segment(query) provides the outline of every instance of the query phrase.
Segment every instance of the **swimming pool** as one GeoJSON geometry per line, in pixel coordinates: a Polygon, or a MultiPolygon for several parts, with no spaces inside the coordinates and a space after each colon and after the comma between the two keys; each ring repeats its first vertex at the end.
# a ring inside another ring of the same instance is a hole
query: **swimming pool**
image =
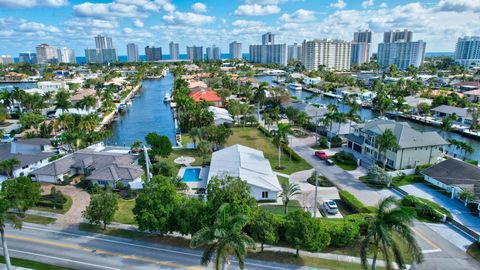
{"type": "Polygon", "coordinates": [[[201,169],[201,168],[186,168],[183,175],[182,180],[185,182],[198,182],[203,180],[199,177],[201,169]]]}

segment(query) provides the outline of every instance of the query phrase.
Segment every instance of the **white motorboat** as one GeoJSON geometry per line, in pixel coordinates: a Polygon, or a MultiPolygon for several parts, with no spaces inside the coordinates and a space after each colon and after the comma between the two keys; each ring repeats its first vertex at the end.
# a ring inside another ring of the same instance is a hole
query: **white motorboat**
{"type": "Polygon", "coordinates": [[[170,102],[171,101],[171,97],[169,93],[166,93],[164,97],[164,102],[170,102]]]}
{"type": "Polygon", "coordinates": [[[289,89],[297,91],[301,91],[302,89],[302,85],[297,83],[290,83],[288,86],[289,89]]]}

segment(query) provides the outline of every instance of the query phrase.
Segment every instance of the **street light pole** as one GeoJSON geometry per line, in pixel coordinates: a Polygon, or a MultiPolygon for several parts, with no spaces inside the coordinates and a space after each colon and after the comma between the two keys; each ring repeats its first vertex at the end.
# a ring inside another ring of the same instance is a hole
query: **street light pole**
{"type": "Polygon", "coordinates": [[[152,176],[150,172],[150,160],[149,158],[147,149],[145,145],[143,145],[144,155],[146,165],[147,175],[147,180],[150,181],[152,176]]]}

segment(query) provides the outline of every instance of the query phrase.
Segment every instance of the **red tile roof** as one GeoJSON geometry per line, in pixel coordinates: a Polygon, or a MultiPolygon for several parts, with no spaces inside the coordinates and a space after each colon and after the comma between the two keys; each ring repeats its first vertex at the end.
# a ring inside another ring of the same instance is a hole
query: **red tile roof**
{"type": "Polygon", "coordinates": [[[208,102],[220,102],[223,100],[217,95],[216,91],[208,89],[205,89],[203,90],[192,92],[189,94],[192,99],[197,102],[202,102],[200,101],[204,100],[208,102]]]}

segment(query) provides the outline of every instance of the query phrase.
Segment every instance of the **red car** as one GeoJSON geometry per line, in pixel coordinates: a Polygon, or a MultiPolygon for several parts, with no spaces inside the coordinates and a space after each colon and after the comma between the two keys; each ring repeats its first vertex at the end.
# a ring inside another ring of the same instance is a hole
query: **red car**
{"type": "Polygon", "coordinates": [[[324,151],[316,151],[315,153],[315,157],[316,156],[322,160],[327,160],[328,158],[327,152],[326,154],[324,151]]]}

